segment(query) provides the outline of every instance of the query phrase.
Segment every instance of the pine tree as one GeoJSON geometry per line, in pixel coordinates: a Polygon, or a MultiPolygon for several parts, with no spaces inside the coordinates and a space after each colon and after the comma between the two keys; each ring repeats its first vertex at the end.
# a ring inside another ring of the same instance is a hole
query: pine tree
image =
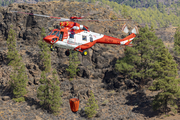
{"type": "Polygon", "coordinates": [[[160,109],[163,108],[164,112],[167,112],[168,106],[168,105],[172,106],[169,108],[176,113],[177,104],[176,106],[176,101],[180,96],[180,88],[178,85],[180,81],[180,79],[176,79],[177,73],[177,65],[168,51],[168,50],[163,44],[162,40],[158,39],[155,35],[155,33],[151,27],[151,31],[149,30],[147,26],[145,28],[141,28],[140,30],[140,34],[135,38],[133,43],[134,47],[130,48],[128,47],[125,52],[125,57],[121,60],[117,61],[116,65],[116,69],[125,74],[127,77],[139,80],[141,85],[144,85],[147,79],[153,79],[153,85],[148,89],[152,90],[157,91],[155,90],[160,90],[160,91],[157,96],[156,94],[154,101],[153,102],[153,106],[154,110],[160,109]]]}
{"type": "Polygon", "coordinates": [[[180,55],[180,24],[176,30],[174,37],[174,50],[177,55],[180,55]]]}
{"type": "Polygon", "coordinates": [[[37,93],[37,97],[41,100],[40,103],[45,109],[49,109],[50,110],[56,115],[60,110],[60,105],[62,104],[61,95],[62,94],[60,90],[59,83],[58,79],[56,74],[58,73],[54,70],[52,74],[53,74],[53,79],[48,79],[45,74],[45,71],[42,72],[40,81],[42,85],[40,85],[40,87],[38,89],[37,93]]]}
{"type": "Polygon", "coordinates": [[[60,86],[59,88],[60,82],[58,81],[57,74],[56,70],[54,70],[52,74],[53,74],[53,79],[51,81],[51,86],[52,96],[52,100],[50,101],[51,107],[52,112],[56,115],[60,110],[60,107],[62,103],[61,97],[62,93],[60,90],[60,86]]]}
{"type": "Polygon", "coordinates": [[[161,40],[158,40],[158,39],[154,32],[149,30],[150,29],[146,26],[145,28],[142,28],[141,27],[140,32],[133,41],[133,47],[126,47],[125,56],[123,59],[117,61],[116,66],[116,70],[120,71],[123,74],[128,78],[133,79],[135,79],[139,81],[139,87],[142,88],[150,78],[154,78],[158,76],[155,76],[156,71],[153,68],[154,59],[153,56],[155,54],[154,51],[155,49],[159,48],[164,45],[163,44],[161,40]]]}
{"type": "Polygon", "coordinates": [[[27,92],[26,89],[27,81],[28,81],[25,68],[24,64],[22,64],[22,59],[18,53],[17,49],[16,48],[16,42],[15,35],[15,31],[11,28],[8,35],[7,43],[8,47],[8,51],[7,56],[10,61],[9,66],[10,64],[13,68],[13,71],[10,76],[11,80],[11,86],[13,90],[13,93],[15,98],[13,98],[15,101],[20,102],[25,100],[24,97],[24,96],[27,92]]]}
{"type": "Polygon", "coordinates": [[[24,97],[24,96],[27,92],[26,89],[27,81],[28,81],[25,69],[25,66],[23,65],[19,66],[17,66],[21,68],[13,72],[11,76],[10,76],[13,81],[10,83],[12,83],[13,93],[15,97],[16,98],[13,98],[16,102],[20,102],[25,100],[24,97]]]}
{"type": "Polygon", "coordinates": [[[19,66],[20,64],[20,60],[21,60],[19,56],[18,52],[16,48],[16,36],[15,31],[11,28],[8,34],[7,44],[8,46],[8,51],[7,56],[10,61],[9,65],[14,66],[19,66]]]}
{"type": "Polygon", "coordinates": [[[87,105],[86,103],[87,107],[85,107],[85,113],[87,114],[88,118],[92,118],[97,112],[98,107],[99,109],[97,101],[95,99],[94,95],[92,91],[90,91],[90,99],[89,97],[88,101],[87,105]]]}
{"type": "Polygon", "coordinates": [[[180,79],[176,79],[177,73],[177,65],[173,59],[167,48],[163,47],[164,48],[160,50],[162,51],[158,51],[159,53],[155,55],[155,59],[157,59],[157,60],[154,65],[154,69],[158,72],[156,73],[158,77],[153,82],[153,87],[152,85],[149,89],[153,91],[160,91],[155,97],[155,98],[153,101],[153,109],[155,110],[159,109],[163,110],[163,112],[167,113],[169,107],[175,114],[177,111],[177,106],[176,102],[179,97],[180,99],[180,89],[179,82],[180,84],[180,79]]]}
{"type": "Polygon", "coordinates": [[[44,42],[42,38],[45,36],[46,36],[44,27],[43,29],[42,27],[41,37],[42,37],[40,41],[39,42],[39,46],[41,49],[41,53],[40,51],[41,57],[42,61],[43,59],[44,70],[41,75],[40,84],[41,82],[41,84],[38,89],[37,93],[37,97],[41,100],[40,103],[45,109],[49,109],[50,110],[56,115],[60,110],[60,106],[62,102],[61,97],[61,93],[59,85],[59,82],[57,77],[57,73],[54,69],[52,73],[51,74],[51,58],[50,51],[48,45],[44,42]],[[46,77],[46,73],[50,74],[50,75],[52,74],[53,78],[48,78],[46,77]]]}
{"type": "Polygon", "coordinates": [[[41,73],[41,76],[40,83],[44,85],[40,85],[37,92],[37,96],[41,101],[40,100],[40,105],[44,105],[42,106],[46,109],[49,109],[50,105],[49,107],[49,101],[51,100],[49,94],[50,94],[49,91],[50,87],[49,86],[49,81],[46,77],[46,75],[44,71],[41,73]]]}
{"type": "Polygon", "coordinates": [[[65,69],[69,72],[70,76],[70,80],[74,78],[75,76],[76,78],[77,72],[80,70],[77,69],[78,65],[80,62],[78,56],[78,52],[74,51],[72,51],[74,52],[70,51],[69,60],[69,67],[65,69]]]}
{"type": "Polygon", "coordinates": [[[41,30],[41,40],[38,41],[38,44],[41,50],[40,52],[41,56],[41,60],[43,61],[43,65],[45,72],[50,72],[51,68],[51,63],[50,50],[47,43],[45,41],[44,43],[43,37],[45,37],[46,36],[45,31],[45,30],[43,27],[41,30]]]}
{"type": "Polygon", "coordinates": [[[123,6],[121,13],[123,16],[124,17],[126,18],[128,16],[128,12],[127,7],[128,6],[124,5],[123,6]]]}

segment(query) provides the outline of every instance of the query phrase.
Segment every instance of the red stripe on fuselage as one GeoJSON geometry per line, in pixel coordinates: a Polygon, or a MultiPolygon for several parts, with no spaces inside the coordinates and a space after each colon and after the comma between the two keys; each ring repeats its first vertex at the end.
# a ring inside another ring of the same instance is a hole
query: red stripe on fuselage
{"type": "MultiPolygon", "coordinates": [[[[112,44],[116,44],[119,45],[120,43],[121,42],[127,40],[129,40],[135,37],[136,36],[133,32],[132,34],[122,39],[120,39],[108,36],[104,35],[105,36],[97,40],[97,43],[112,44]]],[[[130,43],[130,42],[129,41],[129,43],[130,43]]]]}
{"type": "Polygon", "coordinates": [[[96,42],[97,41],[92,41],[94,42],[89,42],[85,44],[78,46],[73,50],[75,50],[82,52],[87,49],[92,47],[96,42]],[[78,49],[79,50],[77,50],[77,49],[78,49]]]}

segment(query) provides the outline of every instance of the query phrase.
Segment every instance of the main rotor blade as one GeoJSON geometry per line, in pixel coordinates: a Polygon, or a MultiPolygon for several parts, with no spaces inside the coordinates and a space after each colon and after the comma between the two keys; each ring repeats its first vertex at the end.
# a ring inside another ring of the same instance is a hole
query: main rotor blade
{"type": "Polygon", "coordinates": [[[94,21],[100,21],[98,22],[103,21],[130,21],[132,20],[123,19],[117,20],[119,19],[115,20],[107,20],[109,19],[105,20],[101,19],[96,20],[86,19],[82,19],[88,16],[89,14],[90,16],[90,13],[86,14],[85,15],[80,17],[75,17],[77,16],[70,17],[70,19],[66,18],[57,17],[45,15],[36,14],[32,13],[28,13],[17,11],[11,11],[9,12],[14,12],[19,13],[31,15],[43,17],[53,18],[57,20],[54,21],[91,21],[89,22],[94,21]]]}
{"type": "Polygon", "coordinates": [[[14,12],[19,13],[32,15],[36,16],[45,17],[57,19],[60,19],[62,21],[70,21],[70,19],[63,18],[59,17],[50,16],[37,14],[32,13],[28,13],[17,11],[11,11],[9,12],[14,12]]]}
{"type": "Polygon", "coordinates": [[[116,20],[107,20],[109,19],[105,20],[100,19],[96,20],[86,19],[78,19],[76,20],[75,18],[75,21],[100,21],[98,22],[105,21],[133,21],[131,20],[124,19],[116,20]]]}

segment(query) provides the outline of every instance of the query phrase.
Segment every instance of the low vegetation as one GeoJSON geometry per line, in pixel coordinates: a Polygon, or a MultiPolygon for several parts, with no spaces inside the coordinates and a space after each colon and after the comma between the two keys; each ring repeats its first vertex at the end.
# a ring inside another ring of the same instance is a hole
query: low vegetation
{"type": "Polygon", "coordinates": [[[96,115],[98,107],[99,108],[96,100],[95,99],[94,95],[92,91],[90,91],[90,99],[89,97],[88,101],[87,105],[86,103],[87,107],[85,107],[85,113],[87,114],[88,118],[91,118],[95,116],[93,115],[96,115]]]}
{"type": "Polygon", "coordinates": [[[70,80],[71,80],[75,77],[77,76],[77,72],[80,70],[77,68],[79,63],[80,63],[78,56],[78,52],[74,51],[70,51],[69,60],[69,65],[67,69],[66,67],[66,69],[69,74],[70,80]]]}

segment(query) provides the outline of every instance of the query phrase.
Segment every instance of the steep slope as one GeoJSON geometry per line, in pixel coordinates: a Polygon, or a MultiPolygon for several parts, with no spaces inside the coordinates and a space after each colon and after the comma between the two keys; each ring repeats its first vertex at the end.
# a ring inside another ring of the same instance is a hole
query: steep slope
{"type": "MultiPolygon", "coordinates": [[[[44,14],[54,16],[58,16],[68,18],[74,15],[84,15],[89,12],[91,14],[86,18],[93,19],[110,19],[114,16],[120,17],[113,12],[104,8],[100,8],[100,6],[95,6],[91,4],[82,3],[74,2],[69,3],[69,2],[60,3],[54,2],[49,3],[29,4],[14,4],[10,5],[7,9],[3,9],[1,15],[3,19],[1,19],[1,30],[0,34],[2,39],[1,40],[1,49],[3,57],[4,62],[5,63],[1,65],[7,65],[7,61],[5,61],[4,55],[7,51],[6,41],[11,24],[16,32],[18,43],[17,42],[18,49],[21,54],[23,58],[25,63],[28,64],[33,63],[39,66],[36,67],[38,71],[40,67],[41,62],[40,62],[38,57],[39,55],[38,51],[40,50],[37,43],[40,38],[41,28],[45,27],[47,33],[59,25],[59,22],[54,22],[52,19],[35,16],[26,15],[17,13],[12,13],[8,11],[14,10],[19,11],[31,12],[39,14],[44,14]]],[[[115,58],[117,59],[123,55],[123,47],[119,46],[115,47],[111,45],[105,45],[96,45],[91,49],[89,49],[89,55],[85,57],[79,56],[80,57],[83,70],[87,71],[88,77],[92,77],[93,75],[98,73],[101,74],[103,70],[105,72],[108,68],[112,69],[112,67],[115,63],[115,58]],[[93,66],[91,69],[87,70],[87,68],[83,68],[83,66],[88,67],[86,65],[93,66]],[[95,72],[98,68],[101,72],[95,72]],[[108,64],[111,63],[111,65],[108,64]]],[[[90,30],[100,33],[116,37],[121,38],[122,34],[121,28],[124,22],[100,22],[102,23],[94,22],[81,22],[81,24],[88,26],[90,30]]],[[[66,61],[69,59],[64,55],[65,49],[56,48],[56,52],[52,52],[52,64],[57,70],[63,66],[67,65],[66,61]]],[[[130,26],[135,25],[131,22],[125,22],[130,26]]],[[[65,67],[64,70],[58,70],[60,71],[65,71],[65,67]]],[[[34,77],[35,75],[29,75],[34,77]]],[[[63,72],[62,75],[66,73],[63,72]]],[[[26,67],[29,68],[31,67],[26,67]]]]}

